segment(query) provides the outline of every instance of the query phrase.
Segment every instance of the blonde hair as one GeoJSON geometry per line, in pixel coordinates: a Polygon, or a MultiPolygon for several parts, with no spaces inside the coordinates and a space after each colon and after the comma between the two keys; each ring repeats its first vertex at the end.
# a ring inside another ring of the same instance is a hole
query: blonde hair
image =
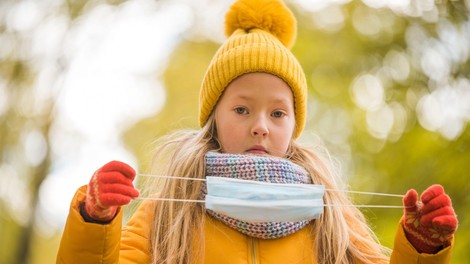
{"type": "MultiPolygon", "coordinates": [[[[316,253],[318,259],[318,263],[338,264],[355,263],[389,263],[389,256],[390,250],[379,243],[378,239],[368,225],[364,216],[351,202],[344,192],[326,191],[324,195],[324,203],[330,205],[343,205],[341,206],[325,206],[324,211],[320,218],[315,221],[312,230],[315,239],[316,253]]],[[[339,177],[333,174],[321,157],[312,150],[301,146],[292,141],[287,155],[290,160],[304,167],[309,173],[312,179],[313,183],[325,186],[325,189],[338,190],[341,186],[339,177]]]]}
{"type": "MultiPolygon", "coordinates": [[[[356,208],[352,206],[340,207],[325,207],[324,212],[320,218],[314,221],[312,232],[315,241],[314,250],[317,256],[317,262],[328,264],[371,263],[389,263],[388,249],[380,245],[377,238],[367,224],[363,214],[356,208]]],[[[155,216],[151,225],[151,236],[152,264],[164,263],[169,264],[196,263],[203,260],[204,244],[204,218],[205,212],[203,206],[198,203],[162,202],[155,206],[155,216]]],[[[205,178],[205,153],[211,150],[220,150],[215,128],[214,114],[212,114],[203,128],[197,131],[192,130],[176,132],[160,139],[153,162],[153,172],[165,175],[174,175],[195,178],[205,178]]],[[[338,189],[338,180],[325,163],[314,151],[300,146],[292,140],[286,158],[306,168],[310,174],[314,183],[323,185],[328,189],[338,189]]],[[[161,197],[166,197],[195,200],[200,199],[201,182],[185,180],[165,180],[160,193],[161,197]]],[[[342,192],[326,192],[324,198],[325,204],[332,204],[351,205],[350,199],[342,192]]]]}

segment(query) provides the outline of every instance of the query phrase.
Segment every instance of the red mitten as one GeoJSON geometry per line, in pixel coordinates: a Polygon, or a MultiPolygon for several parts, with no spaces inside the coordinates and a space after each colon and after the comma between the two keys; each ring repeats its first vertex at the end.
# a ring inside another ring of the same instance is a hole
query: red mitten
{"type": "Polygon", "coordinates": [[[134,170],[127,164],[117,161],[111,161],[96,171],[92,177],[88,185],[84,208],[86,215],[93,220],[100,222],[109,222],[114,218],[119,207],[130,203],[132,199],[139,196],[139,192],[134,187],[132,182],[136,174],[134,170]]]}
{"type": "Polygon", "coordinates": [[[421,194],[421,201],[418,201],[418,193],[413,189],[409,190],[403,198],[404,210],[404,219],[402,223],[408,240],[419,253],[425,253],[434,254],[444,247],[448,245],[456,230],[458,225],[458,221],[452,205],[450,197],[446,193],[441,185],[432,185],[421,194]]]}

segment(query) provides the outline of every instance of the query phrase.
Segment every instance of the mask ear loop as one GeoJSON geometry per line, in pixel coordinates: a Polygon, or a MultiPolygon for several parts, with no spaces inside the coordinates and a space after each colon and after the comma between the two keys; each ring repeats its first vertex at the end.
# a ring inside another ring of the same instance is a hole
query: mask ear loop
{"type": "MultiPolygon", "coordinates": [[[[368,195],[382,196],[389,197],[394,197],[403,198],[404,196],[405,195],[393,194],[384,193],[368,192],[361,191],[343,190],[329,189],[325,189],[325,191],[336,192],[342,192],[355,194],[368,195]]],[[[336,207],[346,207],[367,208],[405,208],[405,206],[395,205],[370,205],[364,204],[360,205],[350,204],[351,205],[345,204],[342,205],[338,204],[326,204],[323,206],[336,207]]]]}
{"type": "MultiPolygon", "coordinates": [[[[368,208],[409,208],[402,205],[375,205],[361,204],[357,205],[353,204],[324,204],[325,207],[345,207],[368,208]]],[[[366,195],[373,195],[377,196],[394,197],[403,198],[404,195],[384,193],[368,192],[347,190],[329,189],[325,189],[325,191],[350,193],[366,195]]],[[[138,197],[134,200],[144,200],[161,201],[180,202],[184,202],[205,203],[205,200],[180,199],[171,198],[151,197],[138,197]]],[[[160,178],[171,179],[188,180],[201,181],[205,182],[207,179],[199,178],[192,178],[176,176],[159,175],[145,174],[137,174],[137,176],[145,177],[160,178]]]]}

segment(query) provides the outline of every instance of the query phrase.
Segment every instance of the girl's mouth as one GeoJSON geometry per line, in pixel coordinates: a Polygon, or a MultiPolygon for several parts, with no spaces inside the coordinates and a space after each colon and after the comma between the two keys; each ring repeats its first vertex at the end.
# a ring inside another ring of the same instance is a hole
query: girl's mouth
{"type": "Polygon", "coordinates": [[[254,146],[247,150],[248,153],[253,154],[260,155],[264,155],[269,154],[267,150],[262,146],[261,145],[257,145],[255,146],[254,146]]]}

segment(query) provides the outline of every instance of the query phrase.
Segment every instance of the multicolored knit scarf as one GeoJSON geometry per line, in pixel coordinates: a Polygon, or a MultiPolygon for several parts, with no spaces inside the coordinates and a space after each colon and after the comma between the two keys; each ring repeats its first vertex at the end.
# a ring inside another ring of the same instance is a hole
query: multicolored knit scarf
{"type": "MultiPolygon", "coordinates": [[[[285,159],[273,157],[250,155],[228,154],[209,152],[206,155],[206,176],[211,176],[224,177],[273,183],[306,184],[311,184],[312,182],[310,177],[305,169],[285,159]]],[[[308,220],[297,222],[257,222],[255,223],[243,221],[220,214],[211,210],[207,209],[207,213],[213,217],[221,221],[228,226],[248,236],[265,239],[273,239],[283,237],[296,232],[306,226],[312,220],[308,220]]],[[[204,199],[207,191],[205,184],[202,189],[201,199],[204,199]]]]}

